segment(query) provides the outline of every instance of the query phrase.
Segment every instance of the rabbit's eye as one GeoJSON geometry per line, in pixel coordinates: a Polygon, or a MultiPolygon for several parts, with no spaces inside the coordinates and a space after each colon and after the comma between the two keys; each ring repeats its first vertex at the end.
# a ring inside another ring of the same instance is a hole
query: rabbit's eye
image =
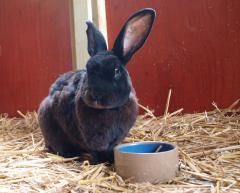
{"type": "Polygon", "coordinates": [[[119,68],[115,68],[115,75],[119,74],[120,72],[119,68]]]}
{"type": "Polygon", "coordinates": [[[118,74],[119,73],[119,69],[117,68],[115,68],[115,74],[118,74]]]}
{"type": "Polygon", "coordinates": [[[119,78],[120,76],[120,72],[119,68],[115,68],[114,70],[115,74],[114,73],[115,78],[119,78]]]}

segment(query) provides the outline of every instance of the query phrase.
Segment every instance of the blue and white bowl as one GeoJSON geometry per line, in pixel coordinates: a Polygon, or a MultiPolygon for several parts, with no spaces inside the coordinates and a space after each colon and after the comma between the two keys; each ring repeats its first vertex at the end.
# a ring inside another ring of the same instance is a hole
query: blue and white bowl
{"type": "Polygon", "coordinates": [[[170,180],[175,177],[178,171],[178,165],[179,163],[177,146],[169,143],[152,141],[150,142],[144,142],[130,143],[119,145],[114,148],[115,170],[124,179],[129,179],[133,182],[146,182],[155,183],[166,182],[170,180]]]}

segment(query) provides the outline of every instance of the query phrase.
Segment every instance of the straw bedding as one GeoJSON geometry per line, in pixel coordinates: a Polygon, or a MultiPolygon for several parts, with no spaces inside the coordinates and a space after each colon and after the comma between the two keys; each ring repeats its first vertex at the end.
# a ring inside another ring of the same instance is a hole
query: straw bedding
{"type": "Polygon", "coordinates": [[[125,181],[114,172],[114,168],[105,164],[95,165],[91,165],[86,161],[82,163],[77,162],[75,158],[67,159],[48,153],[44,148],[44,142],[37,121],[37,113],[28,113],[25,115],[19,112],[22,118],[8,118],[5,114],[0,115],[0,192],[71,192],[71,193],[84,192],[152,192],[240,192],[240,114],[239,101],[237,101],[227,109],[218,109],[216,105],[214,111],[194,114],[182,114],[182,109],[172,113],[168,113],[166,108],[165,116],[159,117],[155,117],[152,112],[146,109],[146,114],[138,118],[137,122],[124,142],[149,141],[153,140],[166,141],[175,143],[179,146],[180,162],[180,173],[176,178],[165,184],[157,184],[153,185],[148,183],[136,184],[125,181]]]}

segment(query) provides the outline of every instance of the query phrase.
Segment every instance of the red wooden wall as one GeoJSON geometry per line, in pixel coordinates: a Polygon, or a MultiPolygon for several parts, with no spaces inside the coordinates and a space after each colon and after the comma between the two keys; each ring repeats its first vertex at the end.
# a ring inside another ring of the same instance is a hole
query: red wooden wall
{"type": "MultiPolygon", "coordinates": [[[[168,90],[172,88],[172,97],[170,105],[170,112],[182,107],[188,112],[201,111],[212,109],[211,103],[215,101],[221,108],[227,106],[240,97],[240,14],[239,10],[240,1],[232,0],[203,0],[199,1],[183,0],[106,0],[106,7],[109,41],[111,46],[121,27],[130,14],[143,7],[153,7],[157,12],[157,18],[152,32],[144,47],[137,53],[128,66],[141,104],[154,108],[159,115],[164,111],[168,90]]],[[[70,21],[69,14],[69,0],[0,0],[0,7],[0,113],[6,112],[12,115],[16,114],[16,110],[27,111],[35,110],[48,91],[49,86],[60,73],[72,69],[70,21]]]]}
{"type": "Polygon", "coordinates": [[[71,60],[71,38],[70,29],[69,6],[69,0],[1,0],[0,3],[0,113],[6,112],[12,115],[16,115],[16,110],[27,111],[36,110],[40,102],[47,93],[50,85],[55,78],[62,72],[72,69],[71,60]]]}
{"type": "Polygon", "coordinates": [[[186,112],[191,112],[209,110],[213,108],[211,104],[214,100],[221,107],[226,107],[240,97],[240,1],[236,0],[203,0],[199,1],[185,0],[106,0],[106,8],[109,42],[111,47],[121,27],[130,14],[141,8],[147,7],[151,7],[155,9],[157,13],[156,21],[153,30],[144,46],[131,61],[128,66],[140,103],[155,109],[158,114],[162,114],[164,110],[169,89],[172,88],[172,97],[170,105],[170,112],[183,107],[186,112]]]}

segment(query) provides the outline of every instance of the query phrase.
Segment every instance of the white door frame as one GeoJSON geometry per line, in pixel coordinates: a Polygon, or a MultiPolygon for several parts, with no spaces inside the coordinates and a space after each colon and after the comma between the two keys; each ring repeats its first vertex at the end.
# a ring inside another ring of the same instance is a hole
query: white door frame
{"type": "Polygon", "coordinates": [[[86,31],[87,27],[86,22],[88,20],[93,22],[103,34],[107,42],[107,36],[106,17],[105,4],[105,0],[71,0],[71,11],[70,9],[71,15],[71,24],[72,46],[72,54],[73,68],[76,69],[81,69],[85,68],[86,63],[89,58],[89,55],[87,51],[87,40],[86,31]]]}

